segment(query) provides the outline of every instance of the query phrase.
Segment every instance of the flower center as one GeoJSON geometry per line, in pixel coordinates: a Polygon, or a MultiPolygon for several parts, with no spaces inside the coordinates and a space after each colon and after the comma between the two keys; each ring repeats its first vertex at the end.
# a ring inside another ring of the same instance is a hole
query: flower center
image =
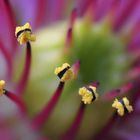
{"type": "MultiPolygon", "coordinates": [[[[111,27],[108,26],[107,22],[103,22],[91,24],[83,20],[79,20],[75,22],[72,39],[72,45],[70,49],[70,53],[64,53],[65,44],[66,38],[67,27],[65,22],[61,22],[56,24],[51,27],[42,30],[37,33],[37,40],[35,44],[33,44],[33,56],[32,71],[30,77],[31,81],[29,81],[29,86],[34,86],[36,79],[39,84],[38,92],[45,91],[49,94],[53,93],[55,85],[57,82],[56,78],[53,73],[55,67],[65,62],[68,62],[72,64],[75,60],[79,59],[81,61],[80,72],[78,75],[78,80],[75,80],[69,84],[66,88],[68,92],[75,91],[80,87],[94,81],[99,81],[101,84],[99,94],[101,94],[114,88],[118,88],[121,84],[125,82],[123,77],[128,68],[128,60],[127,62],[128,55],[126,50],[125,43],[121,41],[120,36],[112,32],[111,27]],[[47,88],[43,83],[47,83],[47,88]],[[37,75],[36,71],[40,71],[37,75]],[[49,82],[44,82],[44,80],[47,81],[49,82]]],[[[36,89],[32,93],[37,92],[36,89]]]]}
{"type": "Polygon", "coordinates": [[[107,22],[102,22],[93,24],[93,25],[89,24],[86,22],[80,22],[75,25],[74,36],[73,44],[71,49],[72,51],[71,55],[69,57],[70,60],[74,61],[75,59],[79,59],[81,62],[80,72],[79,79],[82,84],[82,85],[87,84],[94,81],[99,81],[101,84],[101,91],[99,92],[104,92],[109,90],[112,88],[117,88],[121,83],[125,82],[122,77],[126,71],[126,68],[128,68],[128,62],[126,62],[127,58],[127,53],[125,49],[125,43],[120,40],[119,36],[114,34],[111,30],[111,26],[109,29],[107,22]]]}
{"type": "MultiPolygon", "coordinates": [[[[125,50],[125,43],[121,42],[118,35],[112,32],[108,25],[104,22],[91,24],[85,21],[77,20],[74,26],[72,41],[72,45],[69,50],[65,52],[66,46],[66,35],[68,27],[65,22],[61,22],[51,26],[49,28],[43,29],[36,34],[37,40],[33,45],[32,49],[33,51],[32,66],[25,97],[26,102],[30,113],[33,115],[37,112],[39,112],[46,103],[46,100],[49,101],[52,96],[57,85],[59,80],[54,74],[54,70],[57,66],[67,62],[71,64],[78,59],[81,61],[80,72],[76,80],[69,81],[66,85],[63,93],[58,104],[55,109],[47,126],[45,130],[50,130],[52,123],[57,124],[55,128],[58,135],[64,131],[72,119],[75,115],[77,111],[77,106],[80,102],[80,99],[78,95],[78,91],[79,87],[83,87],[84,85],[88,85],[90,82],[97,81],[101,82],[100,92],[98,88],[97,93],[101,94],[114,88],[118,88],[119,85],[125,82],[123,77],[128,67],[128,60],[126,64],[127,53],[125,50]],[[60,123],[65,121],[67,123],[60,123]],[[59,128],[60,124],[62,129],[59,128]]],[[[100,115],[95,108],[94,112],[92,107],[96,105],[94,103],[93,106],[89,107],[88,110],[90,114],[89,116],[94,116],[94,120],[92,117],[93,124],[97,124],[97,127],[100,127],[96,119],[97,118],[102,115],[102,111],[100,115]]],[[[96,125],[92,125],[90,130],[94,131],[93,128],[95,129],[96,125]]],[[[109,114],[106,118],[111,114],[107,113],[109,110],[105,113],[109,114]]],[[[107,120],[102,118],[103,122],[107,120]]],[[[103,110],[106,111],[106,109],[103,110]]]]}

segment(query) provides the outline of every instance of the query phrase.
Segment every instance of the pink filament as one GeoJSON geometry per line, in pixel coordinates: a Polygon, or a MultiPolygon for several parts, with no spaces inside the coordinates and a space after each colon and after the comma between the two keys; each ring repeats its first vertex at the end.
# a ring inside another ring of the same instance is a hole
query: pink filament
{"type": "Polygon", "coordinates": [[[22,98],[20,98],[14,94],[9,91],[5,90],[5,95],[10,99],[17,104],[20,109],[21,113],[25,115],[27,110],[26,111],[26,107],[24,103],[21,99],[22,98]]]}
{"type": "Polygon", "coordinates": [[[20,80],[17,86],[16,91],[17,93],[21,95],[22,93],[23,95],[23,92],[27,84],[30,72],[31,64],[31,47],[30,42],[27,42],[26,53],[26,57],[24,70],[20,80]]]}
{"type": "Polygon", "coordinates": [[[59,99],[64,87],[64,82],[60,82],[53,96],[50,100],[46,106],[33,120],[33,127],[36,128],[40,128],[44,123],[45,121],[46,123],[49,117],[56,105],[59,99]]]}
{"type": "Polygon", "coordinates": [[[73,140],[75,137],[77,132],[78,132],[81,122],[82,121],[85,109],[85,106],[82,102],[80,106],[80,107],[76,116],[74,120],[74,121],[71,126],[66,133],[62,138],[62,140],[73,140]]]}
{"type": "Polygon", "coordinates": [[[113,125],[116,121],[118,118],[118,116],[116,112],[115,112],[112,117],[113,118],[110,118],[106,125],[103,127],[101,131],[98,131],[100,132],[96,134],[93,138],[95,140],[101,140],[105,139],[107,135],[113,126],[113,125]]]}

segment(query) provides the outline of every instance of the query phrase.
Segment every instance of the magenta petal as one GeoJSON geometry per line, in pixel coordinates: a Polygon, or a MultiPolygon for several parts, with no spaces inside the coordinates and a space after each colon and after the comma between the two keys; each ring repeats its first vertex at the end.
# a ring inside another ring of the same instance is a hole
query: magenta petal
{"type": "Polygon", "coordinates": [[[44,19],[45,13],[45,9],[46,1],[44,0],[37,0],[36,12],[35,21],[34,19],[35,28],[39,27],[42,23],[44,19]]]}
{"type": "Polygon", "coordinates": [[[37,6],[37,2],[39,1],[35,0],[28,0],[30,1],[26,0],[22,1],[16,0],[11,0],[10,2],[12,6],[16,16],[18,17],[15,17],[19,20],[18,21],[22,22],[18,24],[22,24],[20,25],[27,23],[25,22],[29,22],[33,27],[35,26],[34,21],[37,14],[36,12],[39,12],[36,10],[37,6]]]}
{"type": "Polygon", "coordinates": [[[132,1],[134,0],[130,0],[128,1],[121,1],[120,3],[120,7],[118,7],[115,20],[114,21],[114,28],[115,30],[119,30],[121,27],[122,26],[126,23],[129,17],[135,9],[137,5],[137,4],[139,1],[138,0],[132,1]]]}
{"type": "Polygon", "coordinates": [[[70,18],[70,27],[72,28],[76,19],[77,15],[77,10],[78,9],[74,8],[71,13],[70,18]]]}
{"type": "Polygon", "coordinates": [[[140,44],[140,33],[139,31],[136,35],[135,33],[135,37],[134,35],[133,37],[128,47],[129,47],[130,50],[136,50],[137,49],[138,51],[140,44]]]}
{"type": "Polygon", "coordinates": [[[105,0],[107,1],[102,0],[98,0],[96,6],[96,11],[95,20],[97,20],[97,21],[104,17],[107,13],[111,7],[113,3],[113,0],[105,0]]]}
{"type": "Polygon", "coordinates": [[[7,50],[4,46],[2,42],[0,40],[0,49],[5,58],[7,65],[7,72],[6,76],[8,80],[10,80],[12,75],[12,69],[13,71],[12,64],[12,60],[11,56],[7,50]]]}
{"type": "Polygon", "coordinates": [[[5,3],[3,0],[1,1],[0,2],[0,17],[1,21],[0,32],[1,40],[3,43],[5,48],[8,49],[9,53],[12,54],[16,52],[15,50],[16,46],[15,36],[14,34],[15,26],[15,22],[13,18],[14,15],[10,12],[12,12],[9,5],[6,5],[6,1],[5,3]]]}
{"type": "Polygon", "coordinates": [[[93,8],[93,12],[94,10],[94,9],[96,6],[96,4],[97,0],[84,0],[86,1],[81,0],[77,0],[76,6],[78,13],[79,16],[83,16],[89,7],[92,6],[93,8]]]}

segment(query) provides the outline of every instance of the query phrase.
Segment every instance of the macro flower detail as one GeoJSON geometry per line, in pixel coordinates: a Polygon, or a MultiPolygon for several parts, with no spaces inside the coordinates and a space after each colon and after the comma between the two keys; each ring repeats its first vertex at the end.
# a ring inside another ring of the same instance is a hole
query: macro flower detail
{"type": "Polygon", "coordinates": [[[34,140],[101,140],[105,139],[110,140],[130,140],[139,139],[140,135],[139,130],[140,123],[139,119],[140,113],[140,58],[140,0],[130,0],[126,1],[122,0],[72,0],[68,1],[62,0],[26,0],[22,1],[16,0],[0,0],[0,16],[1,20],[0,33],[0,78],[4,80],[0,80],[0,95],[4,95],[0,97],[0,139],[9,140],[23,140],[21,139],[34,140]],[[15,25],[24,25],[17,27],[15,25]]]}
{"type": "Polygon", "coordinates": [[[70,65],[67,63],[65,63],[61,66],[63,67],[57,67],[55,70],[55,74],[59,77],[61,82],[64,82],[71,79],[73,76],[73,72],[70,68],[70,65]]]}
{"type": "Polygon", "coordinates": [[[90,103],[98,99],[98,95],[96,91],[96,87],[94,86],[89,86],[87,87],[83,87],[79,89],[79,95],[83,96],[82,97],[82,101],[85,103],[83,104],[92,104],[90,103]]]}
{"type": "Polygon", "coordinates": [[[26,25],[16,27],[16,29],[15,34],[17,38],[19,43],[20,43],[20,45],[27,43],[27,41],[35,41],[36,40],[35,35],[32,34],[32,29],[29,23],[24,24],[26,25]]]}
{"type": "Polygon", "coordinates": [[[112,107],[117,109],[118,115],[123,116],[124,116],[124,114],[128,112],[129,113],[131,113],[133,111],[133,107],[129,104],[129,100],[125,97],[124,96],[121,100],[115,99],[114,104],[113,102],[112,107]]]}
{"type": "Polygon", "coordinates": [[[5,81],[4,80],[0,80],[0,96],[3,95],[4,91],[5,81]]]}
{"type": "Polygon", "coordinates": [[[23,73],[21,77],[21,79],[17,86],[17,92],[20,94],[22,94],[27,82],[29,73],[30,73],[31,61],[31,56],[32,54],[30,41],[34,41],[36,40],[36,36],[33,34],[32,33],[32,29],[29,23],[27,23],[22,26],[20,26],[16,27],[15,36],[16,34],[17,39],[20,44],[21,45],[26,43],[26,56],[25,65],[23,73]]]}

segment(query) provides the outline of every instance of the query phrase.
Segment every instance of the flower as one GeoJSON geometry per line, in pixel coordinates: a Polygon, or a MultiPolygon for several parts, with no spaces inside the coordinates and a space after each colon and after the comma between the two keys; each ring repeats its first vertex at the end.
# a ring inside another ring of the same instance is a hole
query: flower
{"type": "Polygon", "coordinates": [[[1,66],[0,76],[7,82],[5,88],[3,82],[0,83],[0,94],[3,94],[0,100],[5,100],[4,105],[0,105],[3,111],[0,115],[4,128],[0,127],[3,133],[0,136],[1,139],[35,139],[104,139],[128,139],[139,138],[138,127],[139,122],[138,120],[139,110],[138,106],[139,100],[139,46],[139,10],[140,2],[137,0],[124,1],[108,0],[106,2],[98,0],[79,0],[66,3],[62,0],[44,1],[46,0],[26,1],[10,1],[6,0],[0,2],[1,10],[0,14],[2,21],[0,31],[1,36],[0,41],[1,58],[0,62],[1,66]],[[127,130],[132,128],[137,129],[134,133],[127,130]],[[119,109],[113,113],[112,103],[114,108],[119,109]],[[55,73],[59,78],[57,79],[53,73],[56,67],[55,73]],[[91,102],[96,98],[100,95],[96,102],[91,102]],[[117,111],[123,116],[121,117],[116,114],[117,111]],[[82,103],[80,96],[78,96],[78,89],[82,99],[82,103]],[[126,107],[129,114],[124,112],[126,107]],[[32,43],[29,41],[35,41],[36,34],[36,42],[32,43]],[[113,103],[114,98],[118,98],[115,102],[113,103]],[[5,107],[10,107],[11,112],[5,107]],[[124,125],[120,127],[120,121],[124,125]],[[130,107],[128,99],[132,105],[130,107]],[[95,81],[100,81],[100,87],[98,82],[95,81]],[[74,4],[76,8],[72,8],[74,4]],[[24,47],[16,47],[22,45],[24,47]],[[73,64],[70,68],[69,64],[73,64]],[[135,117],[135,122],[132,121],[135,117]],[[19,24],[21,26],[16,28],[19,24]],[[59,64],[61,66],[56,68],[59,64]],[[70,9],[71,13],[67,9],[70,9]],[[24,137],[26,134],[27,138],[24,137]]]}

